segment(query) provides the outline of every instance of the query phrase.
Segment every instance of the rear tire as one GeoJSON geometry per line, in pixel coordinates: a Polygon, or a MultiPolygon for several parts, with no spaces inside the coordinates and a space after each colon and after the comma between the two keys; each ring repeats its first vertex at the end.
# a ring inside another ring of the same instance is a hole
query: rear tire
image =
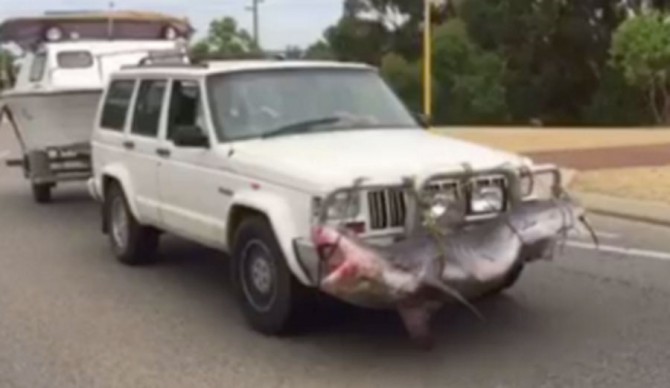
{"type": "Polygon", "coordinates": [[[314,298],[315,293],[304,286],[295,278],[288,266],[274,234],[267,220],[260,216],[252,216],[243,221],[236,232],[233,244],[233,254],[231,274],[238,303],[248,323],[254,330],[267,335],[283,335],[292,334],[303,328],[306,321],[306,312],[315,307],[314,298]]]}
{"type": "Polygon", "coordinates": [[[43,184],[32,183],[32,191],[35,202],[39,204],[46,204],[52,201],[52,184],[43,184]]]}
{"type": "Polygon", "coordinates": [[[109,188],[105,196],[104,209],[106,213],[107,227],[110,243],[115,256],[121,262],[128,265],[140,265],[154,262],[156,258],[155,253],[158,245],[159,237],[158,231],[153,228],[141,225],[134,216],[130,210],[124,193],[119,184],[113,183],[109,188]]]}

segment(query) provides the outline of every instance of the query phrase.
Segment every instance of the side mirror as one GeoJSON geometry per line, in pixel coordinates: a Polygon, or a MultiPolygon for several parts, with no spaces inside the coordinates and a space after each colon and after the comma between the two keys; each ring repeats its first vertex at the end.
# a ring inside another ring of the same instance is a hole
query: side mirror
{"type": "Polygon", "coordinates": [[[432,121],[430,117],[422,113],[418,112],[414,114],[414,116],[417,122],[424,128],[428,128],[432,125],[432,121]]]}
{"type": "Polygon", "coordinates": [[[209,148],[209,139],[201,128],[197,126],[193,125],[194,126],[188,125],[190,126],[178,126],[172,139],[175,145],[181,147],[204,148],[209,148]]]}

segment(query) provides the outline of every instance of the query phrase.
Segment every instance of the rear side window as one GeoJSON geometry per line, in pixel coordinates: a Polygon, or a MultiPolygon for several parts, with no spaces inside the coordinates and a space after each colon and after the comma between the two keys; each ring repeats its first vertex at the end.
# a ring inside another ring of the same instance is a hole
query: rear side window
{"type": "Polygon", "coordinates": [[[64,52],[58,53],[57,57],[57,61],[58,67],[65,69],[78,69],[91,67],[93,64],[93,58],[90,52],[86,51],[70,51],[68,52],[64,52]]]}
{"type": "Polygon", "coordinates": [[[157,137],[159,130],[159,126],[162,107],[167,83],[165,80],[145,80],[141,82],[134,112],[133,124],[131,132],[138,135],[150,137],[157,137]]]}
{"type": "Polygon", "coordinates": [[[200,88],[198,83],[194,81],[187,81],[175,80],[173,83],[169,114],[168,118],[167,139],[172,140],[178,128],[185,126],[193,127],[197,126],[204,130],[204,122],[201,102],[200,97],[200,88]]]}
{"type": "Polygon", "coordinates": [[[100,126],[106,129],[118,131],[123,131],[135,85],[135,81],[131,80],[116,80],[111,83],[107,95],[103,109],[100,126]]]}

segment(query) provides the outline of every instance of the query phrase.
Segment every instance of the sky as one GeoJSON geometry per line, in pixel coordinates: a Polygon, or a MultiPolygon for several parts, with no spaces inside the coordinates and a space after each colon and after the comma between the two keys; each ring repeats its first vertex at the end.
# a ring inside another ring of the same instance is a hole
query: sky
{"type": "MultiPolygon", "coordinates": [[[[261,7],[260,37],[262,46],[269,50],[284,49],[288,45],[307,46],[320,38],[324,29],[338,20],[342,13],[342,0],[262,0],[261,7]]],[[[238,20],[241,26],[251,32],[252,28],[252,14],[246,9],[253,0],[114,0],[116,9],[158,11],[189,18],[197,31],[196,39],[206,33],[209,22],[214,18],[224,16],[231,16],[238,20]]],[[[30,1],[0,0],[0,19],[19,16],[32,16],[41,14],[47,10],[93,10],[108,9],[110,0],[36,0],[30,1]]]]}

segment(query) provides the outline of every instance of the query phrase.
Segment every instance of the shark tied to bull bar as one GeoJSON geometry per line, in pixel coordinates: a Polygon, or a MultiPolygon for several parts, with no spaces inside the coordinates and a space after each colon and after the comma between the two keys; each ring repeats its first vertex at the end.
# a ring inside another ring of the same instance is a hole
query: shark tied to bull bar
{"type": "MultiPolygon", "coordinates": [[[[477,223],[467,222],[466,193],[475,189],[470,174],[466,173],[459,178],[456,192],[452,194],[429,191],[417,185],[414,178],[406,179],[403,186],[406,195],[416,206],[416,224],[398,241],[386,246],[373,245],[345,227],[344,221],[334,225],[322,216],[313,229],[312,238],[320,257],[319,286],[321,290],[346,302],[367,308],[396,310],[400,315],[411,338],[420,346],[430,348],[434,343],[430,327],[431,317],[448,302],[455,301],[462,304],[479,317],[483,318],[471,301],[503,290],[516,280],[526,263],[537,260],[554,258],[556,247],[567,239],[568,233],[582,223],[598,245],[597,237],[588,223],[583,208],[561,187],[559,174],[548,198],[522,200],[492,219],[477,223]]],[[[352,198],[362,191],[364,179],[358,179],[346,193],[352,198]]],[[[321,215],[327,214],[328,203],[324,203],[321,215]]],[[[534,174],[526,173],[534,187],[534,174]]]]}

